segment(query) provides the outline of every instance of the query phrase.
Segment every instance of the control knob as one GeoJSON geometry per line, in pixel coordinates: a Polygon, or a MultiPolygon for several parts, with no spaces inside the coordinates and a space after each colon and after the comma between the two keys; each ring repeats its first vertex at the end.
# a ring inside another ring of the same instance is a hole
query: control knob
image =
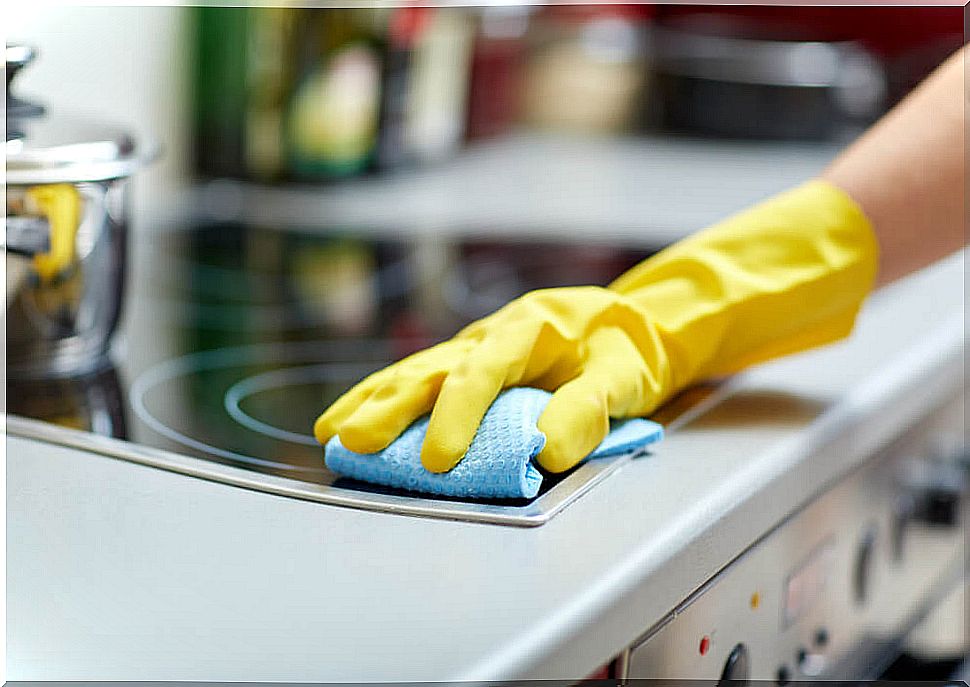
{"type": "Polygon", "coordinates": [[[734,647],[729,655],[724,667],[719,681],[716,687],[743,687],[748,685],[749,673],[750,672],[747,648],[743,643],[739,643],[734,647]]]}

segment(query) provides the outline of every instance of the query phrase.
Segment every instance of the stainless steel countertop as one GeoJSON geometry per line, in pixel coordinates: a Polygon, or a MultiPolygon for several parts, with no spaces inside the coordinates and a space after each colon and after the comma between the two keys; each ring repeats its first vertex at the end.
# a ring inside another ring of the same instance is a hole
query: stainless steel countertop
{"type": "Polygon", "coordinates": [[[320,681],[496,680],[510,678],[574,678],[616,653],[770,527],[856,464],[893,434],[895,425],[962,386],[964,260],[962,254],[872,297],[850,341],[764,366],[733,379],[733,394],[660,445],[649,457],[631,461],[541,528],[522,529],[359,511],[250,491],[26,439],[7,437],[8,561],[7,577],[8,679],[320,681]]]}

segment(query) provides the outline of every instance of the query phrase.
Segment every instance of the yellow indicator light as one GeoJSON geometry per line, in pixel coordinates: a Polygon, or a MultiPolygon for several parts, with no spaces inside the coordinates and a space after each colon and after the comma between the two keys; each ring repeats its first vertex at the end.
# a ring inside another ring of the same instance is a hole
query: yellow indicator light
{"type": "Polygon", "coordinates": [[[753,592],[750,598],[750,606],[752,610],[756,610],[760,605],[761,600],[759,592],[753,592]]]}

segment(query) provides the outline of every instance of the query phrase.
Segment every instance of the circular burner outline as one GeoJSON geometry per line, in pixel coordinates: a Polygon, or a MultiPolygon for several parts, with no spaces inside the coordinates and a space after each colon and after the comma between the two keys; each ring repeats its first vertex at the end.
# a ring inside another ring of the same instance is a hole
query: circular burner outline
{"type": "Polygon", "coordinates": [[[261,421],[246,413],[241,407],[241,402],[251,395],[265,391],[303,384],[310,382],[332,379],[332,374],[326,374],[345,365],[341,363],[321,363],[319,364],[285,368],[266,372],[247,377],[232,385],[224,394],[224,407],[228,414],[240,424],[251,430],[276,439],[311,446],[320,446],[314,435],[291,432],[261,421]],[[298,375],[299,379],[287,379],[298,375]]]}
{"type": "MultiPolygon", "coordinates": [[[[130,403],[137,417],[154,431],[172,441],[205,453],[209,453],[228,460],[304,474],[329,474],[327,470],[293,465],[264,459],[217,447],[186,435],[170,427],[154,416],[147,408],[145,397],[149,391],[164,382],[202,370],[227,368],[244,363],[291,363],[317,356],[328,349],[341,349],[337,342],[329,341],[315,342],[298,342],[290,344],[268,344],[223,348],[199,352],[168,360],[149,368],[138,376],[130,387],[130,403]]],[[[365,366],[368,372],[374,371],[374,366],[359,362],[328,363],[332,366],[344,366],[359,370],[365,366]]],[[[358,341],[353,344],[359,353],[362,343],[358,341]]]]}

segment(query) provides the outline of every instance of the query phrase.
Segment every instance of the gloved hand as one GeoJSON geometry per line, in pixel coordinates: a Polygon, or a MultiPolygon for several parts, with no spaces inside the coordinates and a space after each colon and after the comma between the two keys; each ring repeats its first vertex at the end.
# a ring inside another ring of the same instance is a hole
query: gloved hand
{"type": "Polygon", "coordinates": [[[443,473],[456,465],[470,444],[482,416],[502,388],[527,384],[555,392],[537,424],[548,440],[537,461],[548,471],[560,472],[575,466],[601,442],[609,430],[609,419],[645,415],[682,388],[705,377],[726,374],[758,362],[839,339],[850,332],[856,314],[876,275],[877,245],[867,218],[849,196],[826,182],[814,181],[775,197],[663,250],[621,276],[611,286],[549,289],[531,292],[462,330],[455,337],[371,375],[338,400],[315,422],[315,436],[323,444],[336,433],[345,447],[362,454],[382,450],[419,416],[432,412],[421,458],[426,469],[443,473]]]}

